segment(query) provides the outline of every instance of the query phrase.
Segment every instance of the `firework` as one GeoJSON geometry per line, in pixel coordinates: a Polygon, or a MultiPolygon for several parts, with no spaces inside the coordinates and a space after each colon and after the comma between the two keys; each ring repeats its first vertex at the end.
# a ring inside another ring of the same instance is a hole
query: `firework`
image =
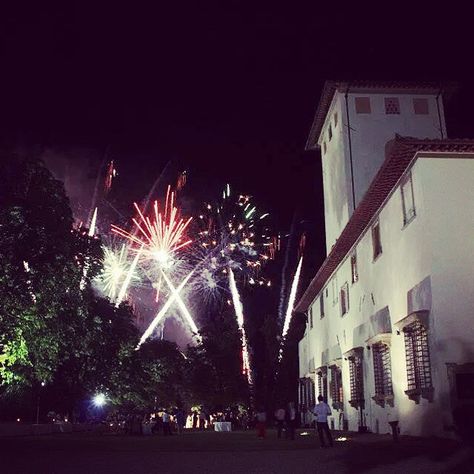
{"type": "Polygon", "coordinates": [[[282,337],[285,338],[289,328],[291,320],[295,302],[296,296],[301,270],[303,258],[301,256],[295,274],[291,288],[284,324],[283,326],[282,337]]]}
{"type": "Polygon", "coordinates": [[[95,207],[88,233],[88,234],[89,237],[93,237],[95,234],[97,218],[98,209],[99,208],[95,207]]]}
{"type": "Polygon", "coordinates": [[[164,208],[162,213],[160,210],[158,201],[154,202],[152,218],[145,216],[136,203],[134,205],[139,218],[132,218],[138,232],[132,233],[126,231],[117,226],[112,225],[112,231],[117,234],[128,239],[131,244],[131,249],[137,251],[139,247],[144,258],[155,260],[162,268],[169,268],[173,262],[173,256],[176,251],[190,244],[193,241],[184,239],[184,232],[193,218],[185,220],[181,218],[178,210],[175,206],[175,193],[170,191],[170,187],[168,187],[164,208]]]}
{"type": "Polygon", "coordinates": [[[196,279],[201,278],[201,290],[209,294],[214,294],[228,287],[228,269],[233,269],[236,278],[246,284],[264,286],[271,286],[271,282],[261,276],[261,270],[265,263],[274,258],[277,240],[271,236],[268,228],[264,223],[269,213],[258,214],[256,205],[252,204],[251,197],[247,195],[237,195],[233,197],[230,186],[226,185],[222,194],[222,201],[218,204],[206,204],[198,220],[199,225],[198,238],[195,244],[195,248],[200,249],[204,254],[202,261],[202,270],[196,273],[196,279]]]}
{"type": "Polygon", "coordinates": [[[251,383],[252,379],[250,368],[250,364],[248,350],[246,335],[244,325],[244,320],[243,307],[237,287],[233,271],[229,268],[229,285],[231,292],[233,304],[239,329],[241,333],[242,345],[242,372],[247,375],[248,382],[251,383]]]}
{"type": "Polygon", "coordinates": [[[184,303],[179,293],[170,280],[164,271],[162,269],[161,273],[171,292],[171,294],[177,302],[179,307],[185,318],[190,328],[194,334],[198,335],[199,331],[190,313],[184,303]]]}
{"type": "Polygon", "coordinates": [[[133,280],[137,281],[139,278],[135,271],[137,257],[130,265],[128,255],[128,251],[125,245],[122,245],[118,251],[110,247],[104,246],[103,247],[102,271],[97,278],[98,282],[101,284],[102,290],[107,296],[110,301],[115,301],[118,306],[126,295],[128,287],[133,280]]]}
{"type": "Polygon", "coordinates": [[[105,175],[104,186],[104,191],[106,195],[111,189],[113,181],[117,174],[114,165],[114,160],[112,160],[108,163],[105,175]]]}
{"type": "Polygon", "coordinates": [[[160,310],[149,326],[143,334],[136,348],[138,350],[143,343],[148,339],[158,324],[160,322],[167,312],[188,281],[191,277],[193,272],[191,271],[181,283],[170,296],[166,302],[160,310]]]}

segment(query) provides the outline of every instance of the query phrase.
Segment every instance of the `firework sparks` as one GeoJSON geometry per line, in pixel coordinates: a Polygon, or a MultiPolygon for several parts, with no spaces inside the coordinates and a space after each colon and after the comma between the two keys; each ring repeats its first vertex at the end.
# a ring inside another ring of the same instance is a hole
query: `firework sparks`
{"type": "Polygon", "coordinates": [[[269,235],[269,228],[262,222],[270,213],[258,214],[256,206],[252,204],[251,197],[247,195],[232,195],[230,186],[226,185],[222,193],[222,201],[218,204],[206,204],[205,208],[199,217],[199,238],[195,246],[208,253],[208,258],[202,258],[208,262],[204,270],[196,275],[201,278],[201,287],[207,294],[215,294],[228,286],[227,278],[228,268],[232,269],[236,278],[251,285],[271,286],[271,282],[260,275],[261,267],[275,256],[276,239],[269,235]]]}
{"type": "Polygon", "coordinates": [[[153,214],[152,219],[144,215],[136,203],[134,205],[138,213],[139,219],[132,219],[138,231],[136,235],[124,230],[112,224],[112,231],[117,234],[128,239],[131,242],[133,250],[137,250],[137,247],[143,247],[142,254],[146,258],[155,260],[162,268],[167,268],[172,265],[173,255],[176,251],[190,244],[193,241],[184,239],[184,232],[193,218],[185,220],[181,218],[178,210],[175,206],[175,193],[170,191],[170,187],[168,187],[163,213],[160,210],[158,201],[154,202],[153,214]]]}
{"type": "Polygon", "coordinates": [[[296,296],[301,270],[303,258],[301,256],[296,270],[291,289],[284,323],[282,334],[283,338],[285,337],[288,331],[290,324],[294,307],[296,296]]]}

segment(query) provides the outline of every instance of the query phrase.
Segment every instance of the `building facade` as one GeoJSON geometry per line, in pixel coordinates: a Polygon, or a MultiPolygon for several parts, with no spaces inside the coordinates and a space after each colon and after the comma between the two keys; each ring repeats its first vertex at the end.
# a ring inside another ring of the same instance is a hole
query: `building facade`
{"type": "Polygon", "coordinates": [[[299,346],[300,370],[300,399],[304,422],[310,422],[309,408],[320,393],[333,407],[332,426],[337,429],[364,430],[380,433],[391,432],[390,422],[397,421],[402,434],[449,436],[453,431],[452,410],[474,402],[474,141],[446,139],[442,89],[431,84],[326,83],[308,143],[308,148],[320,147],[322,155],[326,232],[328,255],[294,310],[307,314],[307,327],[299,346]]]}

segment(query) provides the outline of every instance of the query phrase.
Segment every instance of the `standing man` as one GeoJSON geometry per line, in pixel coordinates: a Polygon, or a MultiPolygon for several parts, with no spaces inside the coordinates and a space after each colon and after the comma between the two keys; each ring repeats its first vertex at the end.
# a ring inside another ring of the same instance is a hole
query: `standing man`
{"type": "Polygon", "coordinates": [[[324,432],[328,440],[329,444],[332,448],[333,442],[332,438],[328,424],[327,417],[332,414],[331,410],[328,404],[324,402],[323,396],[319,395],[318,400],[319,403],[315,406],[314,410],[314,414],[316,417],[316,422],[318,434],[320,441],[321,447],[325,447],[324,432]]]}
{"type": "Polygon", "coordinates": [[[264,408],[263,407],[257,412],[256,416],[257,426],[257,437],[260,438],[265,438],[266,434],[266,413],[264,408]]]}
{"type": "Polygon", "coordinates": [[[275,416],[277,427],[277,435],[280,440],[282,433],[284,425],[285,417],[285,409],[281,407],[275,411],[275,416]]]}
{"type": "Polygon", "coordinates": [[[286,415],[287,426],[286,427],[286,438],[288,439],[294,440],[295,438],[296,420],[297,415],[296,411],[295,404],[294,402],[289,402],[288,405],[286,415]]]}
{"type": "Polygon", "coordinates": [[[169,436],[173,433],[171,433],[171,428],[170,421],[171,423],[170,415],[166,409],[165,409],[162,416],[163,428],[163,432],[164,436],[169,436]]]}

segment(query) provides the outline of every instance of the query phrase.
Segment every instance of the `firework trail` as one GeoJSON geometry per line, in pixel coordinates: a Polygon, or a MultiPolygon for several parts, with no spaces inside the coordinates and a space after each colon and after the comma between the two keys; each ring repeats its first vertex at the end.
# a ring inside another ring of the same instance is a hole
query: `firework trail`
{"type": "Polygon", "coordinates": [[[284,324],[282,332],[282,338],[284,339],[287,333],[290,326],[295,301],[297,292],[297,289],[300,277],[301,270],[303,259],[301,256],[296,270],[291,289],[289,298],[288,303],[284,324]]]}
{"type": "Polygon", "coordinates": [[[126,296],[129,287],[133,279],[139,279],[135,272],[136,267],[140,257],[141,249],[136,254],[134,259],[131,264],[124,280],[117,298],[115,306],[118,307],[126,296]]]}
{"type": "Polygon", "coordinates": [[[137,351],[143,343],[150,337],[156,327],[161,320],[174,302],[175,298],[177,297],[188,281],[192,275],[191,271],[187,276],[176,289],[171,295],[155,317],[152,322],[143,334],[136,348],[137,351]]]}
{"type": "Polygon", "coordinates": [[[88,233],[89,238],[90,237],[93,237],[95,234],[97,219],[98,209],[99,208],[95,207],[92,218],[88,233]]]}
{"type": "Polygon", "coordinates": [[[252,382],[252,377],[250,369],[250,365],[247,342],[245,330],[244,325],[244,320],[243,307],[237,287],[233,271],[229,267],[229,284],[231,292],[233,304],[236,315],[238,326],[241,333],[242,343],[242,372],[247,375],[247,377],[249,384],[252,382]]]}
{"type": "Polygon", "coordinates": [[[290,250],[293,237],[296,218],[296,216],[294,213],[293,217],[289,237],[285,251],[285,260],[281,276],[281,280],[280,297],[278,313],[279,319],[281,321],[283,320],[284,306],[286,298],[286,276],[289,259],[290,250]]]}

